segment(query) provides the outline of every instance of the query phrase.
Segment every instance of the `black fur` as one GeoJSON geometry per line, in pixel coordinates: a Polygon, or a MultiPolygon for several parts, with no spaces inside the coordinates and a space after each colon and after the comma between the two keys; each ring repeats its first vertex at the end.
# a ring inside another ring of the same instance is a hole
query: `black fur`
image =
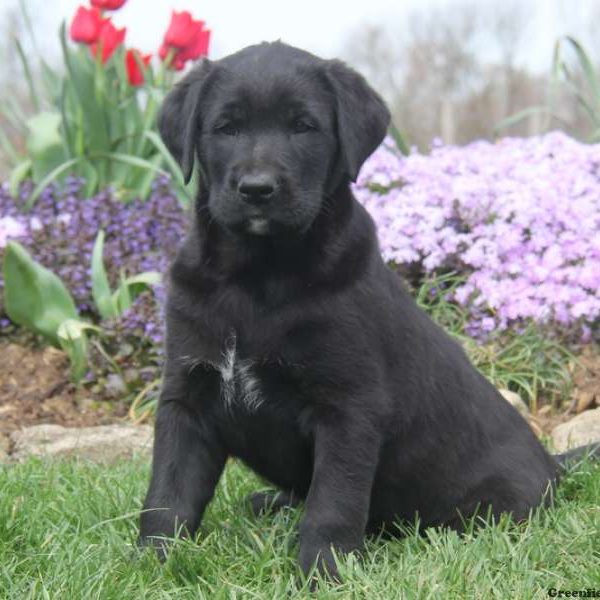
{"type": "Polygon", "coordinates": [[[446,525],[460,530],[464,519],[480,511],[497,516],[506,511],[519,520],[544,501],[561,468],[543,448],[523,418],[470,363],[460,346],[425,315],[380,256],[373,221],[352,195],[348,184],[383,138],[390,119],[385,105],[363,78],[338,61],[326,61],[281,43],[253,46],[219,61],[206,62],[187,76],[166,98],[159,122],[162,137],[189,179],[196,155],[201,177],[194,223],[171,270],[167,314],[167,341],[164,380],[157,416],[152,478],[141,520],[141,541],[172,535],[180,524],[185,534],[195,532],[229,455],[237,457],[285,493],[280,497],[258,496],[252,501],[256,512],[304,499],[306,507],[300,529],[300,565],[306,573],[313,564],[335,576],[332,548],[343,552],[359,548],[366,532],[393,528],[395,521],[420,519],[422,526],[446,525]]]}

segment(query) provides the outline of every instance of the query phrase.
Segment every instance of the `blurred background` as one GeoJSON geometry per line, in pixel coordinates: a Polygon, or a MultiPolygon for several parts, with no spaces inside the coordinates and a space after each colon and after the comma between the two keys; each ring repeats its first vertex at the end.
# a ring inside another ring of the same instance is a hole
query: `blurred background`
{"type": "MultiPolygon", "coordinates": [[[[115,24],[128,27],[127,41],[147,53],[156,53],[159,40],[172,10],[189,10],[208,24],[212,32],[209,56],[215,59],[258,41],[280,39],[325,57],[341,57],[365,75],[391,105],[395,123],[410,143],[425,151],[436,136],[446,143],[463,144],[477,138],[493,138],[497,124],[527,108],[548,105],[552,85],[553,55],[558,38],[571,34],[584,46],[594,64],[600,59],[600,39],[597,34],[600,17],[600,3],[596,0],[534,0],[516,1],[478,0],[371,0],[367,2],[326,2],[311,0],[290,4],[274,0],[205,2],[156,0],[149,6],[147,2],[128,2],[114,16],[115,24]]],[[[535,110],[506,129],[503,133],[525,136],[560,127],[579,139],[589,133],[589,124],[575,94],[560,88],[553,99],[552,117],[535,110]]],[[[19,0],[4,0],[0,9],[0,85],[27,100],[26,85],[12,39],[19,36],[28,52],[26,29],[19,0]]],[[[80,3],[76,0],[25,0],[38,46],[49,63],[60,68],[61,54],[57,33],[62,20],[68,23],[80,3]]],[[[578,65],[572,64],[575,78],[578,65]]]]}

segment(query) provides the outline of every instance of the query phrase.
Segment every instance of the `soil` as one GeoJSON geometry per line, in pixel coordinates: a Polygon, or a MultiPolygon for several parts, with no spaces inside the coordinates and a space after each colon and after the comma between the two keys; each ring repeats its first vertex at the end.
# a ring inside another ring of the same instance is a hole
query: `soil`
{"type": "Polygon", "coordinates": [[[0,348],[0,453],[9,451],[9,435],[14,430],[34,424],[50,423],[66,426],[79,427],[113,423],[127,419],[128,407],[123,401],[107,398],[105,394],[100,394],[83,385],[78,387],[69,381],[69,361],[64,353],[52,346],[38,347],[25,346],[14,343],[1,343],[0,348]]]}

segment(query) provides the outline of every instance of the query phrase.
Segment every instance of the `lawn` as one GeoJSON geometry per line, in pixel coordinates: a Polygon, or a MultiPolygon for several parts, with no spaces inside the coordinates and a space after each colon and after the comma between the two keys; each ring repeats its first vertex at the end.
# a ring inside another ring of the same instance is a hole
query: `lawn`
{"type": "Polygon", "coordinates": [[[322,582],[313,596],[301,583],[295,563],[295,536],[300,509],[254,520],[243,502],[248,493],[264,485],[234,461],[229,465],[206,515],[197,542],[178,542],[168,562],[162,566],[150,552],[139,553],[134,548],[138,516],[149,473],[148,465],[140,460],[109,467],[80,462],[31,460],[23,464],[1,468],[0,475],[0,597],[10,599],[47,598],[51,599],[224,598],[432,598],[548,598],[548,588],[568,590],[600,587],[600,467],[588,463],[569,475],[560,487],[554,508],[536,512],[529,523],[514,525],[508,519],[460,539],[455,533],[431,529],[421,536],[412,527],[401,541],[370,540],[362,558],[348,557],[341,568],[345,583],[335,587],[322,582]]]}

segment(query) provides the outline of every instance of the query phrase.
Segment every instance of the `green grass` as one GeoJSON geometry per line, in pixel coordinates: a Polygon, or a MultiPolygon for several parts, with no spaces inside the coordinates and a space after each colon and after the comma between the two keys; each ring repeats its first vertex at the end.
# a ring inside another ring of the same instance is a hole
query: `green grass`
{"type": "Polygon", "coordinates": [[[296,530],[301,510],[287,511],[275,516],[252,519],[242,499],[263,484],[237,463],[229,464],[196,542],[178,542],[168,563],[160,565],[151,552],[138,553],[133,546],[137,533],[137,519],[149,473],[148,465],[139,461],[108,467],[79,462],[31,460],[24,464],[0,468],[0,599],[46,598],[53,600],[203,598],[363,598],[367,599],[424,598],[546,598],[549,586],[570,590],[600,585],[600,468],[587,464],[568,477],[559,490],[555,508],[537,512],[527,524],[513,525],[508,519],[462,538],[451,532],[429,529],[423,537],[413,531],[400,541],[370,541],[362,558],[348,557],[340,567],[345,583],[336,587],[322,582],[313,596],[300,584],[296,563],[296,530]]]}
{"type": "Polygon", "coordinates": [[[577,360],[565,343],[558,339],[555,332],[545,330],[532,322],[524,324],[521,331],[511,329],[502,332],[484,343],[476,341],[465,332],[469,317],[468,311],[446,297],[465,280],[454,273],[427,277],[414,292],[417,303],[437,323],[461,343],[474,365],[498,388],[504,388],[518,393],[535,413],[540,404],[551,404],[553,408],[559,408],[569,400],[571,389],[571,375],[568,367],[577,360]]]}

